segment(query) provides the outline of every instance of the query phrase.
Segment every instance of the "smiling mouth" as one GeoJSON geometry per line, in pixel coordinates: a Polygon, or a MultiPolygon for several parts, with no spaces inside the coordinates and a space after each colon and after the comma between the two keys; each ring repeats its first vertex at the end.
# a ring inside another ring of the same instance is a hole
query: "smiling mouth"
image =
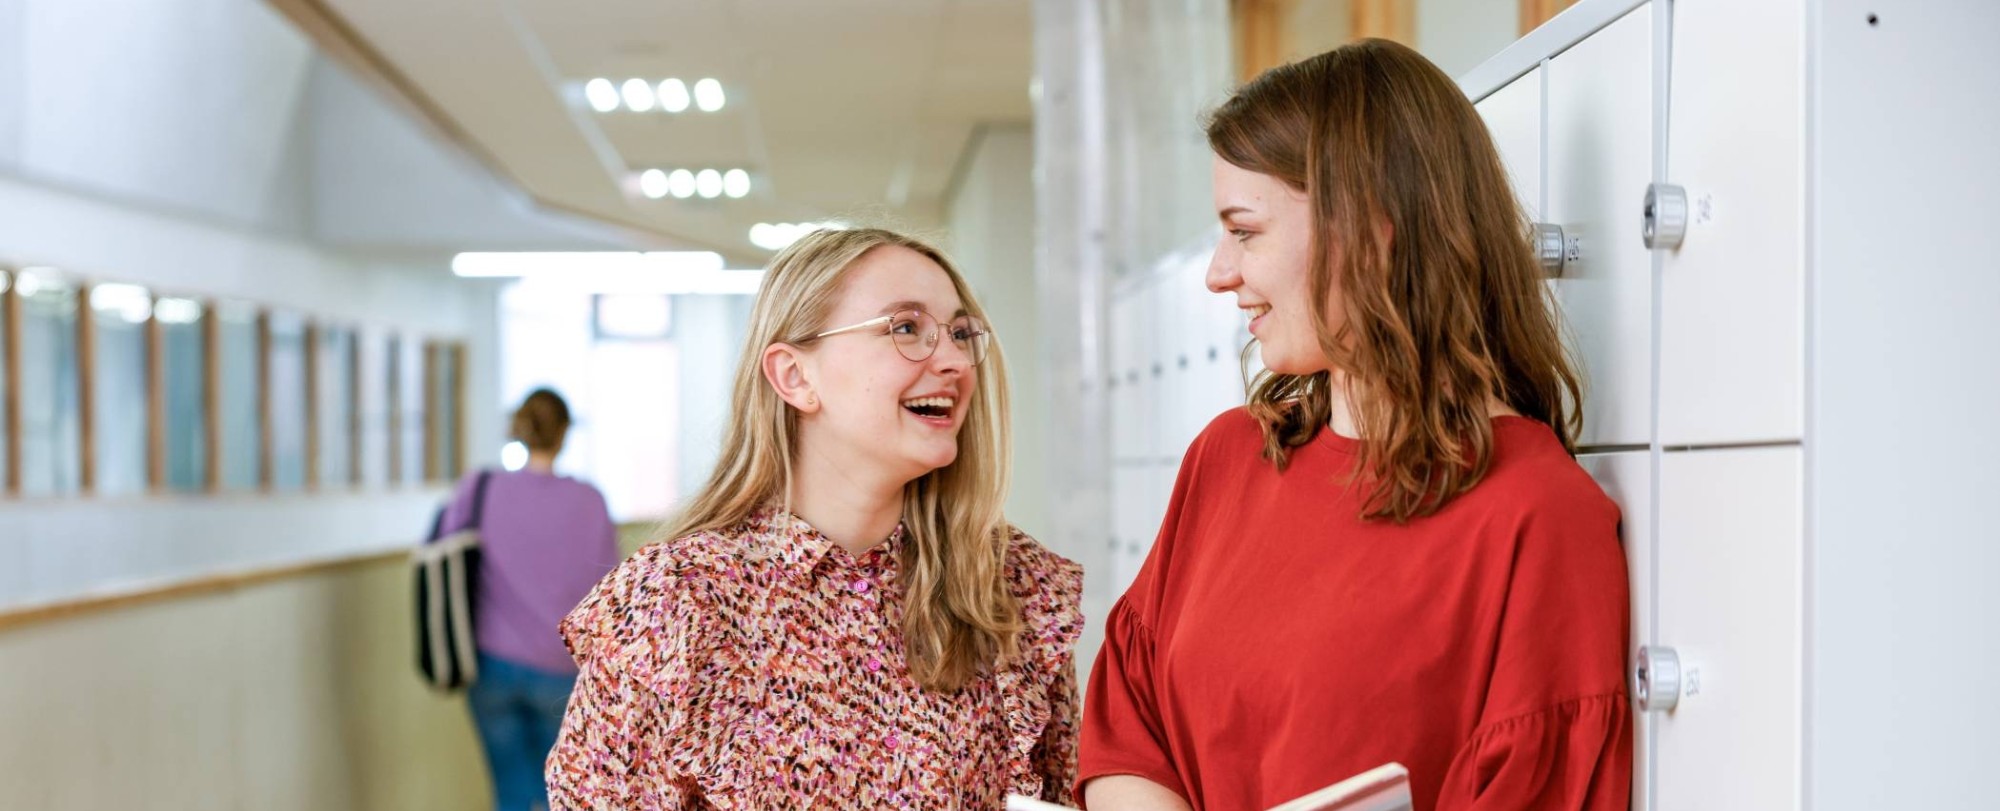
{"type": "Polygon", "coordinates": [[[948,397],[927,397],[903,401],[902,405],[906,410],[918,416],[933,419],[945,419],[950,417],[955,400],[948,397]]]}
{"type": "Polygon", "coordinates": [[[1270,305],[1258,305],[1252,307],[1244,308],[1250,320],[1254,320],[1268,314],[1272,309],[1270,305]]]}

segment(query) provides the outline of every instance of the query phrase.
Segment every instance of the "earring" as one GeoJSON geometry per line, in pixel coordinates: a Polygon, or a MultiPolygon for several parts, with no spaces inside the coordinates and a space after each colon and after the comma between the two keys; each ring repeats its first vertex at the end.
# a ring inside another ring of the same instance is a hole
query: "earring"
{"type": "Polygon", "coordinates": [[[817,400],[816,395],[809,395],[807,401],[807,406],[817,406],[817,400]]]}

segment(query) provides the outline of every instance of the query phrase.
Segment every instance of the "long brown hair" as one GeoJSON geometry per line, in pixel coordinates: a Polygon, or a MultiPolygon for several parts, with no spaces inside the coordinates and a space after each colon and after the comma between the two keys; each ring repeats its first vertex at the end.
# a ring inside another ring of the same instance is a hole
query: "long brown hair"
{"type": "MultiPolygon", "coordinates": [[[[1357,476],[1369,486],[1363,516],[1401,521],[1431,514],[1478,483],[1490,468],[1494,446],[1487,399],[1496,397],[1523,415],[1549,425],[1572,453],[1581,424],[1582,388],[1528,240],[1528,226],[1486,127],[1462,91],[1436,66],[1406,46],[1371,38],[1262,73],[1211,114],[1206,129],[1214,153],[1237,167],[1275,177],[1308,196],[1314,221],[1309,311],[1319,324],[1318,345],[1357,395],[1352,403],[1362,440],[1357,476]],[[1344,319],[1337,330],[1326,326],[1336,290],[1344,319]]],[[[1332,375],[1285,375],[1266,371],[1250,383],[1249,412],[1263,425],[1266,457],[1283,470],[1292,449],[1312,439],[1331,419],[1332,375]]]]}
{"type": "MultiPolygon", "coordinates": [[[[959,436],[956,460],[905,485],[903,497],[904,540],[899,581],[907,601],[902,625],[913,679],[927,688],[947,692],[963,685],[985,667],[1018,654],[1020,611],[1003,575],[1010,530],[1002,512],[1010,475],[1009,408],[1004,355],[997,335],[991,338],[959,436]]],[[[775,343],[810,346],[838,300],[846,270],[871,249],[897,245],[925,255],[946,272],[968,314],[990,323],[961,275],[940,251],[911,237],[881,229],[819,230],[793,243],[773,260],[755,300],[734,387],[731,417],[721,447],[727,449],[706,485],[661,532],[666,539],[735,526],[765,504],[787,502],[793,483],[792,467],[799,416],[764,379],[760,360],[765,348],[775,343]]]]}

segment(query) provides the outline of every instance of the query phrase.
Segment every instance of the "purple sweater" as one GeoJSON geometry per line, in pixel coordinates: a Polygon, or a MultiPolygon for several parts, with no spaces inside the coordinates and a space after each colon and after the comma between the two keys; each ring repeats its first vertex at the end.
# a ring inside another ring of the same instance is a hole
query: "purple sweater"
{"type": "MultiPolygon", "coordinates": [[[[558,624],[620,560],[614,527],[601,493],[588,484],[570,478],[525,470],[511,472],[494,470],[487,485],[480,530],[483,559],[477,585],[477,645],[483,653],[554,674],[571,675],[578,671],[559,635],[558,624]]],[[[444,519],[446,533],[463,527],[470,519],[477,472],[460,481],[444,519]]]]}

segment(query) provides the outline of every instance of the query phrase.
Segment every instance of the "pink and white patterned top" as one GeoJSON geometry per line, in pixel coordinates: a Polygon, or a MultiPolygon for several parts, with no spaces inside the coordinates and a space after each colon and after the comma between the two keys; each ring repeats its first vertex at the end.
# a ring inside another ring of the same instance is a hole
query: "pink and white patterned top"
{"type": "Polygon", "coordinates": [[[1009,792],[1065,803],[1075,772],[1078,704],[1073,649],[1081,627],[1081,569],[1014,529],[1005,572],[1023,613],[1022,653],[948,695],[924,690],[907,674],[902,636],[902,591],[896,587],[902,533],[856,557],[802,520],[782,511],[765,510],[727,531],[701,533],[645,547],[606,577],[561,626],[581,672],[547,770],[550,808],[655,811],[759,809],[998,809],[1009,792]]]}

